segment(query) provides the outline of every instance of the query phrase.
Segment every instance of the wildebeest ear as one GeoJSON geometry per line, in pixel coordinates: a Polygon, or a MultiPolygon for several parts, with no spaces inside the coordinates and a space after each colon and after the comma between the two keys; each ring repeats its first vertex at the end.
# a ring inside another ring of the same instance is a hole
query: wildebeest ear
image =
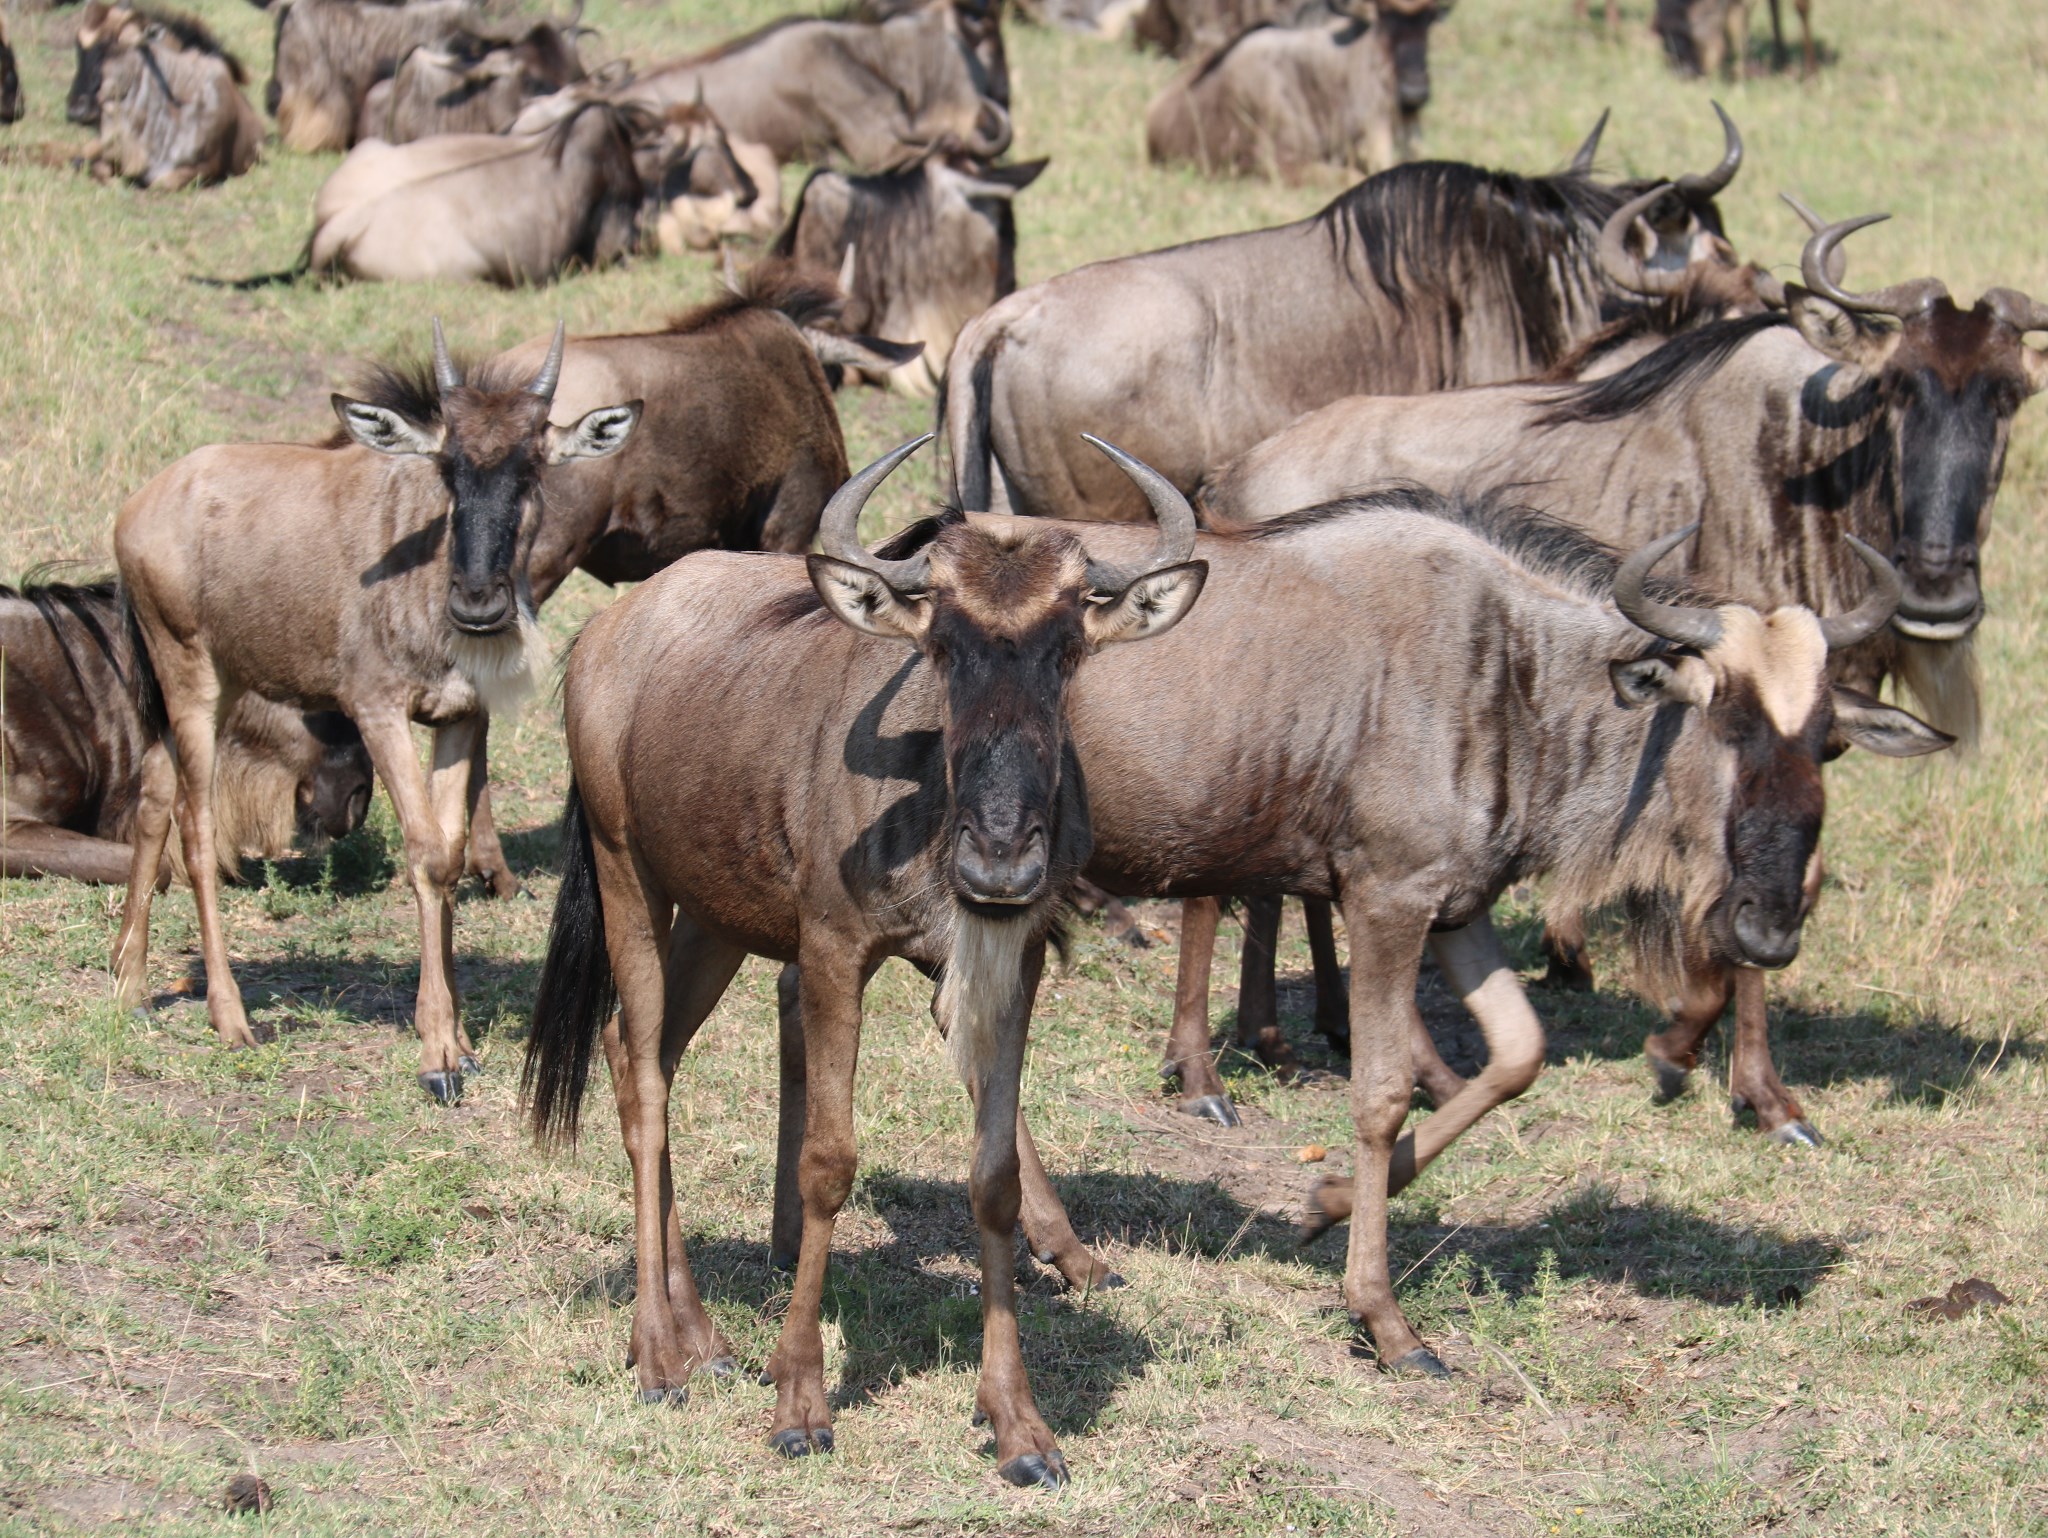
{"type": "Polygon", "coordinates": [[[1835,729],[1852,744],[1880,756],[1904,758],[1923,755],[1951,747],[1957,739],[1925,723],[1907,711],[1888,705],[1847,686],[1834,686],[1832,693],[1835,729]]]}
{"type": "Polygon", "coordinates": [[[829,610],[850,627],[870,635],[920,644],[930,623],[931,604],[927,595],[901,595],[878,573],[826,555],[814,554],[807,557],[808,570],[814,587],[829,610]]]}
{"type": "Polygon", "coordinates": [[[1670,702],[1703,706],[1711,701],[1713,690],[1712,674],[1698,659],[1689,657],[1651,656],[1629,661],[1614,661],[1609,664],[1610,677],[1618,702],[1628,710],[1651,707],[1670,702]]]}
{"type": "Polygon", "coordinates": [[[557,464],[570,460],[602,458],[614,453],[624,445],[641,417],[644,402],[636,400],[629,403],[596,408],[568,427],[549,425],[546,463],[557,464]]]}
{"type": "Polygon", "coordinates": [[[423,426],[393,410],[337,394],[331,395],[331,403],[344,429],[353,440],[362,446],[390,455],[430,455],[439,452],[445,437],[444,425],[423,426]]]}
{"type": "Polygon", "coordinates": [[[1899,331],[1866,332],[1849,314],[1831,301],[1790,283],[1786,287],[1786,307],[1800,335],[1817,350],[1838,361],[1874,372],[1880,370],[1900,340],[1899,331]]]}
{"type": "Polygon", "coordinates": [[[848,336],[808,326],[803,333],[821,363],[827,366],[852,367],[881,374],[914,361],[925,350],[922,342],[898,343],[867,336],[848,336]]]}
{"type": "Polygon", "coordinates": [[[1135,579],[1120,593],[1089,601],[1084,612],[1084,626],[1088,641],[1095,647],[1157,636],[1172,628],[1187,614],[1202,591],[1209,570],[1206,560],[1194,560],[1149,572],[1135,579]]]}

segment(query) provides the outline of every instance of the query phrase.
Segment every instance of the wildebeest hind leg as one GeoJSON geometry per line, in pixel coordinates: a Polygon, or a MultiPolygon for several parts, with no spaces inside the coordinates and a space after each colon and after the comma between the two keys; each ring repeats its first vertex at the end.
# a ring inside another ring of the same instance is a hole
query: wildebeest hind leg
{"type": "Polygon", "coordinates": [[[127,880],[133,863],[133,847],[38,822],[10,821],[0,833],[0,873],[9,876],[53,876],[94,883],[115,883],[127,880]]]}
{"type": "Polygon", "coordinates": [[[129,883],[113,957],[116,999],[122,1009],[132,1010],[140,1006],[145,981],[151,906],[158,884],[178,781],[168,745],[160,740],[151,744],[142,758],[129,883]]]}
{"type": "Polygon", "coordinates": [[[197,912],[207,984],[208,1014],[221,1042],[230,1046],[256,1045],[229,963],[219,908],[213,799],[218,729],[233,703],[211,676],[212,668],[205,666],[205,687],[167,704],[176,747],[179,797],[177,809],[182,845],[197,912]]]}
{"type": "Polygon", "coordinates": [[[794,963],[782,966],[778,978],[778,1018],[780,1079],[777,1156],[770,1248],[770,1265],[780,1271],[793,1271],[798,1261],[804,1220],[796,1175],[802,1152],[806,1107],[806,1064],[800,998],[800,970],[794,963]]]}
{"type": "Polygon", "coordinates": [[[1296,1067],[1296,1057],[1280,1030],[1277,1017],[1277,948],[1282,902],[1277,896],[1248,900],[1245,911],[1238,1006],[1237,1040],[1240,1047],[1253,1051],[1263,1064],[1285,1072],[1296,1067]]]}
{"type": "Polygon", "coordinates": [[[1349,1015],[1348,988],[1336,950],[1332,903],[1326,899],[1303,899],[1304,920],[1310,947],[1316,995],[1314,1019],[1317,1030],[1334,1050],[1343,1053],[1349,1050],[1349,1015]]]}
{"type": "Polygon", "coordinates": [[[492,898],[507,899],[521,896],[524,889],[515,874],[511,872],[495,828],[488,788],[487,749],[489,717],[483,717],[479,724],[470,762],[468,786],[468,816],[469,828],[465,873],[479,876],[492,898]]]}
{"type": "Polygon", "coordinates": [[[1743,966],[1735,969],[1736,1036],[1730,1069],[1731,1102],[1738,1113],[1745,1108],[1755,1111],[1759,1130],[1774,1141],[1806,1147],[1818,1146],[1822,1140],[1781,1080],[1773,1060],[1768,1037],[1767,982],[1764,972],[1743,966]]]}
{"type": "Polygon", "coordinates": [[[1161,1074],[1167,1081],[1178,1080],[1182,1091],[1181,1110],[1231,1127],[1238,1124],[1237,1114],[1223,1085],[1211,1055],[1208,1010],[1209,977],[1221,904],[1216,898],[1192,898],[1183,903],[1174,1015],[1161,1074]]]}
{"type": "Polygon", "coordinates": [[[1720,965],[1687,974],[1671,1026],[1644,1039],[1644,1050],[1656,1079],[1655,1100],[1666,1104],[1683,1092],[1691,1071],[1697,1066],[1700,1044],[1722,1015],[1732,991],[1731,969],[1720,965]]]}
{"type": "Polygon", "coordinates": [[[1124,1280],[1079,1240],[1039,1158],[1027,1124],[1020,1109],[1017,1121],[1017,1143],[1021,1190],[1021,1221],[1029,1247],[1039,1262],[1055,1266],[1070,1287],[1085,1292],[1122,1286],[1124,1280]]]}

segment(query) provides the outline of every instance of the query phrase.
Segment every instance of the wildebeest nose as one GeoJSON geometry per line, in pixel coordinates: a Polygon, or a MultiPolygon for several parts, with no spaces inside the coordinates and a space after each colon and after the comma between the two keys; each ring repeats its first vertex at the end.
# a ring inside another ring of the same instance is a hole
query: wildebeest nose
{"type": "Polygon", "coordinates": [[[1801,944],[1801,924],[1796,916],[1787,921],[1767,913],[1761,905],[1753,901],[1745,901],[1736,908],[1732,928],[1741,958],[1746,964],[1763,969],[1776,969],[1789,965],[1798,955],[1801,944]]]}
{"type": "Polygon", "coordinates": [[[954,867],[961,889],[973,901],[1004,904],[1029,903],[1044,882],[1047,866],[1047,841],[1043,825],[1035,821],[1022,827],[1011,837],[990,836],[971,822],[963,821],[956,840],[954,867]]]}
{"type": "Polygon", "coordinates": [[[1428,104],[1431,94],[1429,78],[1425,75],[1419,78],[1405,77],[1400,81],[1398,93],[1400,107],[1407,112],[1418,112],[1428,104]]]}
{"type": "Polygon", "coordinates": [[[491,586],[479,592],[467,592],[459,583],[450,587],[448,606],[451,621],[459,628],[476,633],[493,633],[505,629],[511,621],[513,610],[509,586],[491,586]]]}

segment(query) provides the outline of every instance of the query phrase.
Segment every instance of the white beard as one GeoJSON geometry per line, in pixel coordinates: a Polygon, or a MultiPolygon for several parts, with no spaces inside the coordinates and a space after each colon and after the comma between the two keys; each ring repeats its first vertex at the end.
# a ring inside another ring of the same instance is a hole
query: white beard
{"type": "Polygon", "coordinates": [[[478,636],[457,630],[451,633],[450,662],[471,684],[485,710],[494,716],[508,716],[517,712],[536,692],[551,662],[551,650],[532,613],[521,605],[517,626],[492,636],[478,636]]]}
{"type": "Polygon", "coordinates": [[[992,1065],[999,1021],[1013,1005],[1020,989],[1022,960],[1034,927],[1026,918],[990,920],[956,907],[953,920],[950,954],[943,971],[937,999],[937,1014],[945,1030],[949,1055],[961,1079],[972,1088],[980,1085],[992,1065]]]}

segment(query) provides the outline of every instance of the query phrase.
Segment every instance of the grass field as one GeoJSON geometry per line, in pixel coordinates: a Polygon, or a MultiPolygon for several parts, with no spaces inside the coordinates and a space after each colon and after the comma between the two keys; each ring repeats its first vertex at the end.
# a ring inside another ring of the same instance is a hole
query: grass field
{"type": "MultiPolygon", "coordinates": [[[[859,1117],[864,1173],[840,1228],[826,1315],[840,1452],[789,1466],[765,1448],[771,1390],[703,1383],[683,1410],[638,1407],[624,1363],[633,1269],[625,1165],[601,1108],[575,1156],[540,1157],[518,1132],[512,1083],[552,901],[564,752],[545,706],[493,732],[500,825],[536,901],[461,904],[460,981],[490,1069],[452,1113],[422,1102],[408,1024],[418,951],[389,808],[324,859],[280,865],[227,897],[231,948],[265,1047],[216,1052],[200,1000],[190,897],[160,900],[146,1021],[110,1008],[106,964],[120,894],[57,882],[0,884],[0,1530],[302,1533],[1206,1533],[2003,1535],[2048,1532],[2048,827],[2038,691],[2048,679],[2048,405],[2022,412],[1987,566],[1988,734],[1973,760],[1915,768],[1852,757],[1831,775],[1830,886],[1800,962],[1774,985],[1781,1065],[1829,1144],[1797,1153],[1730,1127],[1717,1068],[1674,1106],[1653,1107],[1638,1045],[1653,1016],[1621,993],[1536,1000],[1553,1032],[1549,1071],[1395,1204],[1392,1247],[1404,1307],[1458,1372],[1444,1385],[1385,1379],[1348,1350],[1338,1238],[1294,1248],[1303,1143],[1348,1148],[1343,1067],[1307,1041],[1298,1082],[1227,1063],[1247,1125],[1231,1134],[1175,1116],[1155,1080],[1175,951],[1122,949],[1088,926],[1041,997],[1025,1094],[1072,1216],[1132,1285],[1082,1301],[1023,1259],[1026,1362],[1077,1478],[1060,1497],[1005,1489],[969,1420],[980,1325],[964,1179],[968,1125],[911,973],[892,964],[872,988],[859,1117]],[[2013,1296],[2003,1312],[1933,1324],[1904,1305],[1976,1274],[2013,1296]],[[223,1482],[253,1469],[278,1492],[266,1518],[221,1515],[223,1482]]],[[[74,11],[12,17],[31,113],[0,141],[0,574],[58,557],[104,566],[118,502],[173,457],[207,441],[319,434],[352,358],[424,349],[429,315],[477,349],[543,331],[650,324],[713,289],[704,259],[653,261],[531,292],[309,286],[235,293],[190,282],[288,266],[331,158],[278,154],[226,189],[156,200],[45,167],[34,146],[85,144],[61,119],[74,11]]],[[[2032,0],[1819,0],[1830,65],[1812,85],[1767,76],[1724,90],[1752,152],[1724,206],[1742,254],[1789,264],[1799,227],[1774,194],[1789,186],[1833,217],[1884,206],[1900,217],[1854,242],[1857,284],[1937,273],[1963,296],[2000,282],[2047,296],[2048,12],[2032,0]]],[[[1464,0],[1436,37],[1426,152],[1531,170],[1560,165],[1603,104],[1616,108],[1604,161],[1631,173],[1705,167],[1719,146],[1704,87],[1665,74],[1633,0],[1616,41],[1572,23],[1568,0],[1464,0]]],[[[1335,188],[1206,183],[1142,164],[1142,107],[1169,67],[1114,46],[1012,27],[1019,152],[1054,164],[1017,204],[1027,282],[1093,258],[1299,216],[1335,188]]],[[[766,1263],[773,1128],[773,971],[753,963],[684,1063],[676,1105],[680,1202],[711,1311],[750,1364],[769,1350],[788,1286],[766,1263]]],[[[650,55],[717,38],[772,13],[772,0],[590,0],[604,48],[650,55]]],[[[840,398],[855,463],[919,426],[925,407],[867,392],[840,398]]],[[[244,4],[207,0],[202,11],[265,75],[269,21],[244,4]]],[[[547,615],[562,639],[609,597],[579,578],[547,615]]],[[[1282,1009],[1305,1027],[1306,953],[1290,931],[1282,1009]]],[[[928,467],[890,487],[884,518],[905,519],[935,491],[928,467]]],[[[1475,1036],[1436,994],[1430,1016],[1457,1063],[1475,1036]]]]}

